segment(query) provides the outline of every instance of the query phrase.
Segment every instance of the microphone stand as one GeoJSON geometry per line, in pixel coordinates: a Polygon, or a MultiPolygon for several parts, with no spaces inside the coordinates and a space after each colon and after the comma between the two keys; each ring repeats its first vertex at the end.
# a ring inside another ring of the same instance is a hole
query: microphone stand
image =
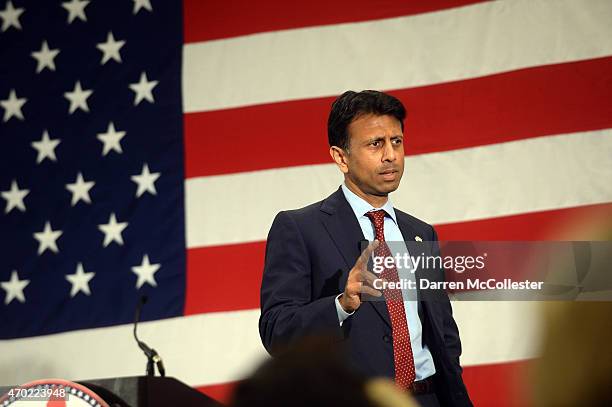
{"type": "Polygon", "coordinates": [[[165,377],[165,369],[161,358],[155,349],[150,348],[147,344],[140,340],[137,335],[137,326],[139,321],[142,308],[148,299],[146,296],[142,296],[136,308],[134,321],[133,334],[136,342],[147,358],[146,374],[149,378],[155,376],[155,365],[161,377],[165,377]]]}

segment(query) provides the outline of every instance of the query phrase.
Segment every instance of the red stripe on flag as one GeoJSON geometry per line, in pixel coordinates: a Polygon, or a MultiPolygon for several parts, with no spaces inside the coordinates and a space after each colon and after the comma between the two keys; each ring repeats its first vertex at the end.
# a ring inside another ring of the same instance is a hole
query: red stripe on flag
{"type": "MultiPolygon", "coordinates": [[[[612,94],[612,57],[592,60],[531,68],[480,78],[389,92],[402,99],[408,111],[406,123],[406,152],[411,155],[464,148],[548,135],[612,128],[612,105],[609,101],[612,94]]],[[[326,123],[333,98],[318,98],[207,112],[185,114],[186,177],[192,177],[332,162],[328,152],[326,123]]]]}
{"type": "Polygon", "coordinates": [[[208,312],[225,311],[258,308],[261,280],[263,269],[265,246],[265,242],[248,243],[228,245],[191,249],[187,250],[187,276],[185,310],[186,315],[208,312]]]}
{"type": "MultiPolygon", "coordinates": [[[[529,405],[529,389],[525,380],[532,361],[519,361],[505,363],[464,367],[463,378],[474,406],[522,406],[529,405]]],[[[228,383],[196,387],[196,389],[209,396],[223,403],[228,403],[231,399],[232,392],[238,382],[230,382],[228,383]]]]}
{"type": "MultiPolygon", "coordinates": [[[[230,311],[259,308],[259,295],[264,262],[265,242],[259,242],[188,249],[187,255],[187,281],[185,315],[223,311],[230,311]]],[[[610,219],[612,215],[612,203],[555,210],[436,226],[440,240],[519,240],[592,239],[597,239],[597,236],[571,235],[573,228],[590,223],[601,224],[601,219],[610,219]]]]}
{"type": "Polygon", "coordinates": [[[196,387],[196,391],[197,390],[222,403],[226,404],[230,402],[232,393],[235,387],[238,382],[230,382],[224,383],[211,385],[201,386],[196,387]]]}
{"type": "Polygon", "coordinates": [[[481,2],[484,0],[427,0],[399,2],[388,0],[344,0],[330,1],[318,0],[295,2],[289,2],[281,0],[254,1],[244,0],[226,0],[222,2],[194,0],[184,0],[184,39],[186,43],[232,37],[262,32],[341,23],[364,21],[425,13],[481,2]]]}
{"type": "Polygon", "coordinates": [[[471,240],[502,241],[535,241],[558,240],[602,240],[605,230],[592,230],[593,225],[609,225],[609,221],[612,217],[612,203],[608,203],[555,210],[538,212],[488,219],[439,225],[435,226],[440,240],[471,240]],[[603,235],[596,236],[597,232],[603,235]],[[587,230],[583,230],[586,226],[587,230]]]}
{"type": "Polygon", "coordinates": [[[300,165],[331,162],[327,147],[326,122],[332,99],[324,98],[271,104],[210,112],[184,114],[185,154],[186,178],[201,176],[222,174],[300,165]]]}
{"type": "Polygon", "coordinates": [[[531,390],[527,381],[528,375],[533,364],[533,360],[519,361],[494,364],[464,367],[463,378],[474,406],[494,406],[498,407],[515,406],[530,406],[531,390]]]}

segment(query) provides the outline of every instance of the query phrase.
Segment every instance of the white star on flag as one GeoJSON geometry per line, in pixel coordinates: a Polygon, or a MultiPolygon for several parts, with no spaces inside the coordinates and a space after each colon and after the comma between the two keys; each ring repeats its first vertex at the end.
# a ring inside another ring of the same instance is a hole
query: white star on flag
{"type": "Polygon", "coordinates": [[[86,203],[91,203],[91,199],[89,194],[89,190],[95,185],[95,181],[85,181],[81,172],[79,172],[75,182],[66,184],[66,189],[70,191],[72,194],[71,206],[75,206],[81,199],[86,203]]]}
{"type": "Polygon", "coordinates": [[[16,181],[17,180],[13,180],[11,184],[11,189],[7,191],[2,191],[1,196],[7,201],[5,209],[5,213],[9,213],[12,209],[16,208],[25,213],[26,208],[23,201],[25,197],[29,194],[29,190],[26,189],[20,190],[16,181]]]}
{"type": "Polygon", "coordinates": [[[69,114],[74,113],[78,108],[86,112],[89,112],[89,108],[87,104],[87,98],[94,92],[91,90],[83,90],[81,86],[80,81],[76,81],[75,86],[73,91],[64,93],[65,98],[70,101],[69,114]]]}
{"type": "Polygon", "coordinates": [[[5,110],[4,114],[3,121],[6,122],[13,116],[19,119],[24,120],[23,114],[21,110],[22,106],[27,102],[27,98],[18,98],[14,89],[11,89],[8,99],[0,100],[0,104],[5,110]]]}
{"type": "Polygon", "coordinates": [[[102,59],[100,64],[103,65],[107,62],[112,59],[120,63],[122,62],[120,53],[120,49],[125,45],[126,41],[122,40],[116,41],[111,30],[111,32],[108,33],[106,42],[99,43],[95,46],[103,53],[102,59]]]}
{"type": "Polygon", "coordinates": [[[156,195],[156,189],[154,183],[160,176],[159,172],[154,173],[150,173],[148,165],[145,163],[143,167],[140,175],[134,175],[130,177],[132,181],[137,184],[137,188],[136,197],[138,198],[146,192],[156,195]]]}
{"type": "Polygon", "coordinates": [[[62,142],[58,139],[50,139],[49,135],[47,130],[45,130],[40,141],[35,141],[30,143],[33,148],[37,150],[37,164],[40,164],[43,160],[47,158],[53,161],[57,161],[55,153],[55,148],[62,142]]]}
{"type": "Polygon", "coordinates": [[[16,299],[23,304],[25,301],[25,297],[23,291],[30,282],[29,280],[20,280],[17,271],[12,271],[11,276],[9,281],[4,282],[0,282],[0,286],[7,292],[5,297],[4,304],[7,305],[14,299],[16,299]]]}
{"type": "Polygon", "coordinates": [[[154,103],[154,98],[152,92],[153,88],[158,85],[158,81],[149,81],[147,77],[146,72],[142,71],[139,82],[130,84],[129,86],[131,90],[135,92],[134,105],[138,105],[142,100],[146,100],[150,102],[150,103],[154,103]]]}
{"type": "Polygon", "coordinates": [[[157,285],[154,275],[160,268],[160,264],[150,264],[149,258],[147,254],[145,254],[142,261],[140,266],[135,266],[131,268],[133,273],[135,273],[138,277],[136,284],[136,288],[139,289],[146,283],[150,284],[151,286],[156,287],[157,285]]]}
{"type": "Polygon", "coordinates": [[[102,156],[106,156],[111,150],[113,150],[121,154],[123,151],[120,142],[122,138],[126,135],[126,131],[116,131],[115,127],[113,122],[110,122],[107,129],[107,132],[98,134],[97,137],[103,144],[102,156]]]}
{"type": "Polygon", "coordinates": [[[85,7],[91,2],[87,0],[71,0],[70,2],[66,2],[62,3],[62,7],[68,11],[68,19],[67,23],[69,24],[73,22],[77,18],[83,21],[88,21],[85,12],[85,7]]]}
{"type": "Polygon", "coordinates": [[[26,10],[23,8],[14,8],[11,0],[6,3],[6,6],[4,10],[0,12],[0,17],[2,20],[2,31],[5,32],[8,28],[13,27],[20,30],[22,29],[19,19],[20,15],[26,10]]]}
{"type": "Polygon", "coordinates": [[[103,246],[106,247],[113,241],[120,245],[124,245],[123,239],[121,234],[124,229],[128,226],[127,222],[118,223],[115,214],[111,213],[108,224],[102,224],[98,225],[99,230],[101,230],[105,235],[104,239],[103,246]]]}
{"type": "Polygon", "coordinates": [[[56,67],[55,68],[54,58],[59,54],[60,50],[58,49],[49,49],[47,41],[43,40],[40,51],[31,52],[31,56],[37,60],[37,68],[36,73],[39,73],[46,68],[50,70],[55,71],[56,67]]]}
{"type": "Polygon", "coordinates": [[[74,274],[69,274],[65,276],[66,280],[71,283],[71,290],[70,294],[71,298],[80,292],[82,292],[87,295],[91,295],[91,293],[89,285],[89,281],[95,276],[95,272],[85,272],[82,263],[78,263],[76,271],[74,274]]]}
{"type": "Polygon", "coordinates": [[[133,14],[138,14],[139,10],[143,8],[147,10],[152,12],[153,10],[151,5],[150,0],[133,0],[134,3],[133,14]]]}
{"type": "Polygon", "coordinates": [[[34,233],[34,238],[39,241],[38,255],[41,255],[44,251],[48,249],[53,252],[58,253],[58,249],[56,241],[62,234],[63,232],[60,230],[53,231],[51,227],[50,222],[47,221],[43,231],[34,233]]]}

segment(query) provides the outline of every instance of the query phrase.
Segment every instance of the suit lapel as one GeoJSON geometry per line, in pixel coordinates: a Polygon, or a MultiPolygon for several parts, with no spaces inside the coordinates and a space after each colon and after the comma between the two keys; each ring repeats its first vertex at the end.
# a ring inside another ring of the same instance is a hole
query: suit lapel
{"type": "MultiPolygon", "coordinates": [[[[323,222],[324,226],[342,255],[349,271],[350,271],[361,252],[362,245],[365,240],[364,236],[358,221],[353,212],[340,187],[336,192],[326,199],[321,206],[321,211],[331,216],[323,216],[323,222]]],[[[376,311],[383,320],[391,327],[390,318],[385,301],[380,300],[367,301],[376,311]]]]}
{"type": "Polygon", "coordinates": [[[346,200],[340,188],[324,201],[321,206],[321,211],[330,216],[323,216],[323,224],[342,256],[349,271],[352,267],[360,253],[360,241],[365,240],[360,226],[350,206],[346,200]]]}

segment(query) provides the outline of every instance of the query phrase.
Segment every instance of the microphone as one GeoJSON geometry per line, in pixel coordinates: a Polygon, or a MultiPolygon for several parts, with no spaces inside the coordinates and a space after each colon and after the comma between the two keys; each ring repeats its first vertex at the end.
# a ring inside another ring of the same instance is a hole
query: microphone
{"type": "Polygon", "coordinates": [[[155,367],[156,365],[161,377],[165,377],[165,369],[161,358],[155,349],[150,348],[147,344],[140,340],[137,335],[137,326],[140,319],[141,310],[148,300],[148,296],[142,295],[136,307],[135,314],[133,331],[133,335],[139,347],[143,352],[147,358],[147,365],[146,372],[147,376],[151,377],[155,376],[155,367]]]}

